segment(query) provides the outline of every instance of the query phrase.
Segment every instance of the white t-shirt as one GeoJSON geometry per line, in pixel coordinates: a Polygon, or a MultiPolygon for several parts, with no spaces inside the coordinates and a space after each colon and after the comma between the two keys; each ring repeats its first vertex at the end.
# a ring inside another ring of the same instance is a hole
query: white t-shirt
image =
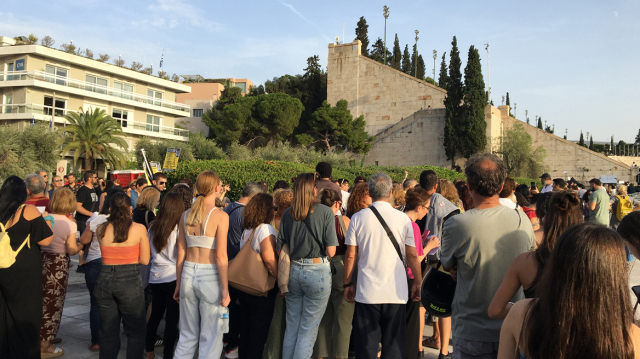
{"type": "Polygon", "coordinates": [[[176,281],[176,266],[178,250],[177,249],[177,242],[178,226],[176,226],[167,239],[167,246],[159,253],[158,253],[153,243],[153,235],[151,231],[148,232],[149,242],[150,242],[151,266],[150,270],[149,283],[167,283],[176,281]]]}
{"type": "Polygon", "coordinates": [[[92,242],[91,240],[90,245],[89,252],[86,259],[87,262],[97,259],[101,258],[101,253],[99,244],[96,233],[97,227],[106,222],[107,222],[107,215],[98,214],[97,212],[94,212],[92,216],[87,220],[88,229],[93,233],[92,242]]]}
{"type": "Polygon", "coordinates": [[[540,193],[542,193],[551,192],[553,189],[553,184],[548,185],[544,186],[540,193]]]}
{"type": "Polygon", "coordinates": [[[516,203],[515,203],[509,198],[499,198],[499,200],[500,204],[507,207],[511,209],[516,209],[516,203]]]}
{"type": "MultiPolygon", "coordinates": [[[[256,253],[261,253],[261,242],[272,234],[275,238],[277,235],[275,229],[269,224],[262,224],[256,228],[255,232],[251,241],[251,245],[253,249],[256,253]]],[[[240,248],[242,248],[250,237],[253,230],[249,229],[245,229],[241,237],[240,244],[240,248]]]]}
{"type": "MultiPolygon", "coordinates": [[[[352,216],[345,240],[345,245],[358,246],[356,301],[365,304],[405,304],[408,299],[407,277],[404,266],[385,230],[373,212],[368,208],[360,211],[352,216]]],[[[395,209],[387,202],[377,201],[373,204],[387,224],[398,242],[404,261],[406,257],[405,246],[415,247],[414,235],[412,223],[406,214],[395,209]]]]}

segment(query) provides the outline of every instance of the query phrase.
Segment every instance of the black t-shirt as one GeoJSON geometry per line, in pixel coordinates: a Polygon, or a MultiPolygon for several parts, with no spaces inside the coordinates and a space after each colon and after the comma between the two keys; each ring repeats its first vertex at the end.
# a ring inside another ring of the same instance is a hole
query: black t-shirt
{"type": "Polygon", "coordinates": [[[151,224],[152,221],[155,220],[155,215],[153,211],[142,210],[138,208],[137,208],[133,210],[132,219],[133,222],[138,223],[144,225],[147,230],[149,226],[146,223],[151,224]]]}
{"type": "MultiPolygon", "coordinates": [[[[99,205],[99,198],[94,189],[83,186],[78,189],[76,196],[77,202],[82,204],[83,208],[91,212],[95,212],[98,211],[99,205]]],[[[78,212],[76,215],[76,219],[86,221],[89,217],[78,212]]]]}

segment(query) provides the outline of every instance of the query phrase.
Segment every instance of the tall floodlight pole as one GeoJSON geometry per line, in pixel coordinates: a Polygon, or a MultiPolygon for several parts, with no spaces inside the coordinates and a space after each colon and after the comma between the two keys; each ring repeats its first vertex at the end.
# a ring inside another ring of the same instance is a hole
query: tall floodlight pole
{"type": "Polygon", "coordinates": [[[518,118],[516,117],[517,115],[517,110],[516,112],[517,108],[517,103],[514,103],[514,118],[518,118]]]}
{"type": "Polygon", "coordinates": [[[416,48],[415,57],[415,68],[414,77],[418,78],[417,77],[417,71],[418,55],[418,51],[417,44],[419,37],[418,38],[419,31],[417,30],[415,30],[416,38],[415,36],[416,43],[415,43],[416,48]]]}
{"type": "Polygon", "coordinates": [[[489,41],[486,45],[487,54],[488,64],[487,69],[488,67],[488,99],[489,103],[491,101],[491,97],[490,76],[490,46],[489,41]]]}
{"type": "Polygon", "coordinates": [[[434,48],[433,53],[434,64],[433,71],[433,79],[435,83],[435,70],[437,54],[437,52],[434,48]]]}
{"type": "Polygon", "coordinates": [[[386,23],[389,16],[389,9],[386,5],[384,6],[383,7],[383,15],[385,19],[384,46],[384,50],[383,48],[384,54],[384,64],[387,65],[386,37],[386,23]]]}

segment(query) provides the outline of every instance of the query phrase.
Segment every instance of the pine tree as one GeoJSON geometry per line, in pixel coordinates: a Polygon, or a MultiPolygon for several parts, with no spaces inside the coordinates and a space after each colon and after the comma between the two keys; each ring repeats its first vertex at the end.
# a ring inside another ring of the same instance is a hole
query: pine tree
{"type": "Polygon", "coordinates": [[[395,37],[393,51],[393,57],[391,63],[392,68],[399,70],[401,70],[402,60],[402,52],[399,43],[398,35],[396,33],[395,37]]]}
{"type": "Polygon", "coordinates": [[[361,41],[361,51],[362,55],[367,56],[369,55],[368,44],[369,46],[368,31],[368,25],[363,15],[359,20],[355,29],[356,39],[361,41]]]}
{"type": "Polygon", "coordinates": [[[441,88],[446,90],[448,85],[448,81],[447,66],[445,61],[446,53],[445,51],[442,56],[442,60],[441,62],[439,75],[438,82],[438,86],[441,88]]]}
{"type": "Polygon", "coordinates": [[[417,47],[415,43],[413,46],[413,51],[411,56],[410,69],[409,74],[415,77],[416,77],[415,70],[416,72],[416,57],[417,47]]]}
{"type": "Polygon", "coordinates": [[[594,147],[593,140],[593,136],[590,136],[590,140],[589,149],[593,150],[593,145],[594,147]]]}
{"type": "Polygon", "coordinates": [[[410,55],[408,49],[408,45],[405,45],[405,47],[402,59],[401,71],[405,72],[405,73],[409,74],[411,67],[411,62],[410,55]]]}
{"type": "Polygon", "coordinates": [[[421,80],[424,80],[425,78],[425,74],[426,70],[424,61],[421,54],[418,57],[417,72],[416,77],[421,80]]]}
{"type": "Polygon", "coordinates": [[[582,130],[581,132],[579,141],[579,145],[581,146],[585,146],[584,136],[583,135],[582,130]]]}
{"type": "Polygon", "coordinates": [[[459,132],[460,144],[461,148],[460,151],[463,157],[468,158],[476,153],[485,151],[487,145],[486,128],[484,109],[486,105],[485,86],[482,73],[480,56],[478,51],[473,45],[469,48],[467,65],[464,72],[465,74],[464,87],[463,123],[459,132]]]}
{"type": "Polygon", "coordinates": [[[446,82],[447,84],[446,88],[447,92],[444,102],[446,111],[445,116],[444,143],[445,151],[448,160],[451,160],[452,168],[455,166],[455,159],[458,149],[458,136],[461,119],[461,103],[463,99],[463,89],[461,69],[461,61],[459,55],[459,51],[457,47],[457,40],[454,35],[452,42],[452,49],[450,53],[449,71],[449,75],[446,82]]]}
{"type": "Polygon", "coordinates": [[[541,118],[540,116],[538,119],[537,126],[537,128],[542,129],[543,129],[541,118]]]}
{"type": "Polygon", "coordinates": [[[387,63],[391,60],[390,56],[390,52],[386,49],[384,45],[384,41],[380,38],[378,38],[372,46],[372,50],[369,57],[372,59],[381,63],[384,63],[384,56],[386,50],[387,56],[387,63]]]}

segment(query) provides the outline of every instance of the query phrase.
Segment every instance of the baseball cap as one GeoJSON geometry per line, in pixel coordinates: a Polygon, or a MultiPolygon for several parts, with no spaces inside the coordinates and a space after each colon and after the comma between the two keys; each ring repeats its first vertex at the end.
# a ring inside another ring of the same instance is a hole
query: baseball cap
{"type": "Polygon", "coordinates": [[[551,179],[551,176],[547,173],[545,173],[541,176],[539,177],[542,179],[547,178],[551,179]]]}

